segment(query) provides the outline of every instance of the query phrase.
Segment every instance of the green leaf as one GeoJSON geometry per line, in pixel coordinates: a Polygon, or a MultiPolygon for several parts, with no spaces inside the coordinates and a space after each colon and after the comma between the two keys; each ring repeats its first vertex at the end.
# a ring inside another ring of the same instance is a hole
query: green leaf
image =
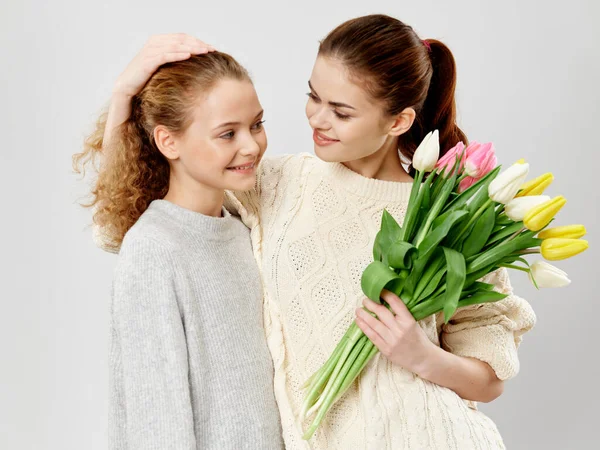
{"type": "Polygon", "coordinates": [[[388,261],[388,265],[395,269],[411,269],[413,260],[417,253],[417,248],[412,245],[411,243],[403,241],[397,241],[392,243],[387,253],[388,261]]]}
{"type": "Polygon", "coordinates": [[[446,236],[455,224],[467,216],[468,212],[465,210],[457,210],[455,211],[451,211],[438,226],[428,233],[419,246],[419,259],[424,258],[424,259],[428,258],[438,245],[446,236]]]}
{"type": "Polygon", "coordinates": [[[494,243],[498,241],[508,237],[512,235],[524,227],[522,221],[518,222],[512,222],[507,225],[496,225],[496,227],[499,227],[499,230],[495,231],[490,237],[486,245],[489,246],[494,243]]]}
{"type": "MultiPolygon", "coordinates": [[[[436,291],[442,279],[446,273],[447,269],[446,267],[443,267],[435,273],[435,274],[429,281],[424,289],[422,289],[422,292],[418,294],[416,298],[417,292],[415,292],[416,303],[430,296],[436,291]]],[[[419,290],[419,286],[417,286],[417,291],[419,290]]]]}
{"type": "Polygon", "coordinates": [[[382,214],[381,226],[379,231],[376,236],[373,248],[373,259],[376,261],[382,261],[386,264],[388,264],[388,257],[387,253],[392,244],[400,239],[402,234],[402,229],[393,217],[387,210],[384,210],[382,214]]]}
{"type": "MultiPolygon", "coordinates": [[[[363,291],[366,296],[375,302],[380,303],[380,295],[382,290],[389,284],[395,280],[402,280],[396,273],[383,263],[379,261],[373,261],[364,271],[361,280],[361,286],[363,291]]],[[[395,283],[393,287],[397,287],[395,283]]]]}
{"type": "Polygon", "coordinates": [[[471,305],[487,303],[500,301],[508,296],[507,294],[502,294],[498,292],[494,291],[484,291],[474,294],[469,297],[458,302],[458,308],[471,305]]]}
{"type": "Polygon", "coordinates": [[[507,215],[503,212],[499,214],[496,220],[496,224],[498,225],[502,225],[506,226],[511,224],[515,222],[507,216],[505,216],[507,215]]]}
{"type": "Polygon", "coordinates": [[[446,287],[446,296],[443,309],[446,323],[454,313],[457,307],[466,279],[466,269],[464,256],[460,253],[450,248],[443,247],[444,252],[447,264],[446,287]]]}
{"type": "Polygon", "coordinates": [[[479,188],[484,188],[485,193],[487,196],[487,189],[492,180],[497,176],[500,170],[501,166],[498,166],[483,177],[463,192],[451,202],[446,206],[443,212],[450,210],[455,210],[465,206],[474,195],[479,192],[479,188]]]}
{"type": "Polygon", "coordinates": [[[477,281],[473,283],[467,288],[463,288],[463,291],[461,295],[461,300],[478,292],[483,291],[488,291],[493,289],[494,285],[489,283],[485,283],[477,281]]]}
{"type": "Polygon", "coordinates": [[[414,242],[417,247],[419,246],[429,232],[433,222],[437,217],[444,206],[448,197],[454,186],[456,179],[456,175],[454,175],[446,180],[440,193],[435,199],[430,211],[428,212],[426,220],[421,225],[416,237],[415,236],[414,242]]]}
{"type": "Polygon", "coordinates": [[[447,177],[445,177],[445,172],[446,168],[444,168],[436,177],[432,185],[431,190],[432,194],[432,198],[436,198],[440,193],[440,191],[442,188],[447,177]]]}
{"type": "Polygon", "coordinates": [[[505,257],[517,251],[526,249],[536,245],[531,245],[536,243],[540,239],[532,238],[535,232],[529,231],[523,233],[519,236],[509,241],[502,242],[497,246],[483,252],[479,256],[469,263],[468,269],[468,273],[475,272],[482,268],[491,264],[496,264],[505,257]]]}
{"type": "Polygon", "coordinates": [[[435,278],[437,274],[441,272],[441,277],[446,273],[445,261],[445,257],[442,251],[438,251],[433,259],[432,258],[418,277],[414,277],[415,282],[414,291],[411,291],[412,296],[415,303],[424,298],[426,298],[426,296],[422,294],[431,281],[435,278]]]}
{"type": "Polygon", "coordinates": [[[420,209],[420,205],[422,197],[421,194],[421,186],[424,174],[425,173],[417,171],[415,178],[414,178],[409,199],[409,202],[403,224],[403,231],[401,236],[402,240],[410,241],[409,236],[411,235],[414,228],[414,223],[417,218],[417,215],[420,209]]]}
{"type": "Polygon", "coordinates": [[[418,321],[423,319],[431,315],[435,314],[443,310],[445,299],[445,292],[433,298],[429,299],[414,306],[409,309],[414,318],[418,321]]]}
{"type": "Polygon", "coordinates": [[[476,254],[483,249],[492,231],[495,221],[495,208],[493,204],[490,204],[481,216],[476,220],[470,233],[464,242],[462,248],[462,252],[465,258],[476,254]]]}

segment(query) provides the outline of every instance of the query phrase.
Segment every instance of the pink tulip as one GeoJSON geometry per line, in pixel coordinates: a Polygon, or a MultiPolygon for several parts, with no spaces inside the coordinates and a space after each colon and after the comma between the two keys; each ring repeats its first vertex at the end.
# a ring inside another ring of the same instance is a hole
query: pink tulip
{"type": "Polygon", "coordinates": [[[493,144],[489,143],[481,144],[475,141],[473,141],[465,150],[466,157],[465,168],[465,172],[468,176],[463,179],[459,185],[459,192],[463,192],[496,167],[497,161],[493,144]]]}
{"type": "MultiPolygon", "coordinates": [[[[444,169],[449,170],[453,168],[456,162],[456,159],[462,155],[465,149],[465,146],[463,142],[458,142],[455,146],[446,152],[437,162],[436,167],[441,170],[444,169]]],[[[459,172],[463,170],[464,164],[464,155],[459,168],[459,172]]]]}
{"type": "Polygon", "coordinates": [[[494,147],[492,143],[487,143],[481,144],[477,142],[473,142],[467,147],[466,152],[465,172],[468,176],[476,179],[480,179],[493,169],[497,164],[494,147]]]}
{"type": "Polygon", "coordinates": [[[459,184],[458,192],[461,193],[478,181],[478,179],[471,177],[465,177],[459,184]]]}

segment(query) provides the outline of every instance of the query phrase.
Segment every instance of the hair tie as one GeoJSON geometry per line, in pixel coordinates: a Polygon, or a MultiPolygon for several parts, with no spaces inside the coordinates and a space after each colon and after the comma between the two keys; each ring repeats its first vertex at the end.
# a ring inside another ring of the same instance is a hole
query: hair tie
{"type": "Polygon", "coordinates": [[[431,47],[430,43],[426,40],[421,40],[422,44],[426,47],[429,52],[431,52],[431,47]]]}

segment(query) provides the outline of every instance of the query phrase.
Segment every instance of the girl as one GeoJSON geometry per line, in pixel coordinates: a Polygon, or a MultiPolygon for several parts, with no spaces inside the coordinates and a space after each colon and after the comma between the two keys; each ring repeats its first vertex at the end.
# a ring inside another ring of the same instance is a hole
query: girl
{"type": "MultiPolygon", "coordinates": [[[[109,446],[113,449],[282,449],[280,422],[273,393],[273,369],[262,326],[262,296],[259,276],[246,227],[223,208],[224,189],[247,190],[255,185],[255,169],[268,145],[262,121],[263,111],[247,72],[229,55],[211,52],[161,67],[131,101],[131,118],[111,131],[109,150],[93,190],[94,221],[102,227],[104,243],[120,250],[112,292],[111,312],[109,446]]],[[[138,59],[156,66],[167,59],[207,52],[205,45],[180,36],[165,36],[152,40],[138,59]],[[148,61],[151,53],[167,58],[148,61]]],[[[84,152],[75,156],[75,162],[84,164],[100,150],[107,122],[101,119],[84,152]]]]}
{"type": "Polygon", "coordinates": [[[372,15],[351,20],[334,29],[321,43],[310,81],[306,114],[313,131],[315,156],[302,154],[264,160],[258,174],[256,190],[228,195],[228,202],[250,228],[255,255],[259,263],[265,289],[265,329],[275,368],[275,392],[281,417],[285,444],[287,449],[497,449],[505,447],[494,423],[476,408],[476,401],[490,402],[501,394],[504,381],[518,374],[517,350],[522,334],[534,327],[535,315],[527,302],[512,293],[506,270],[497,271],[485,279],[510,296],[501,302],[459,309],[447,325],[440,314],[416,323],[399,298],[387,292],[384,297],[394,310],[395,316],[364,297],[359,283],[362,272],[372,259],[372,248],[384,207],[402,224],[411,186],[410,170],[404,170],[402,157],[410,161],[416,147],[428,131],[438,128],[442,153],[466,138],[455,122],[455,62],[449,49],[438,40],[421,40],[410,26],[385,15],[372,15]],[[358,381],[334,407],[310,442],[302,441],[302,424],[298,420],[304,393],[300,387],[326,360],[353,319],[382,352],[371,361],[358,381]],[[380,316],[375,320],[358,307],[363,305],[380,316]]]}

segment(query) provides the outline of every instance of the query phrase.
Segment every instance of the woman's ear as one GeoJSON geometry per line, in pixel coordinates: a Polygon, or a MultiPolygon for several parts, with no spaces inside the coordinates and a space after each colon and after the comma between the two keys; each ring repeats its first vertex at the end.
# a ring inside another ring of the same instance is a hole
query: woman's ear
{"type": "Polygon", "coordinates": [[[167,159],[171,160],[175,160],[179,158],[179,152],[175,144],[174,134],[163,125],[159,125],[154,128],[153,134],[156,145],[159,150],[167,159]]]}
{"type": "Polygon", "coordinates": [[[409,130],[414,122],[416,117],[416,113],[414,109],[410,107],[403,109],[403,111],[395,116],[394,120],[388,132],[391,136],[399,136],[403,134],[409,130]]]}

